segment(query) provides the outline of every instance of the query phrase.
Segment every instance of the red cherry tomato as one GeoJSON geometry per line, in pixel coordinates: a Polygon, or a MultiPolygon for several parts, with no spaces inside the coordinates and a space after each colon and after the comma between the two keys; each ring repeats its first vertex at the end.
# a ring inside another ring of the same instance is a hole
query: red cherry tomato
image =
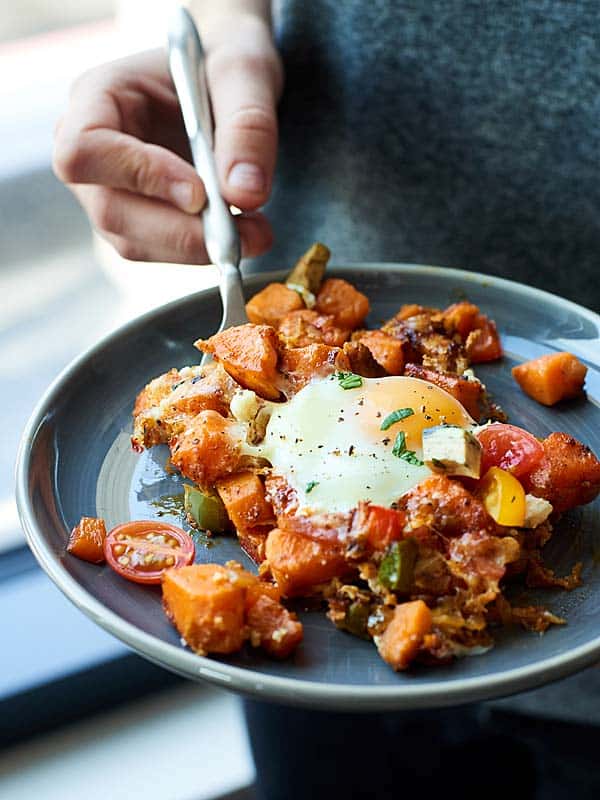
{"type": "Polygon", "coordinates": [[[539,464],[544,455],[544,449],[540,442],[530,433],[518,427],[508,424],[494,423],[480,430],[476,435],[483,448],[481,468],[481,474],[485,475],[490,468],[494,466],[507,471],[518,478],[525,476],[532,472],[539,464]]]}
{"type": "Polygon", "coordinates": [[[146,584],[160,584],[163,571],[173,567],[181,567],[189,564],[194,560],[195,548],[191,536],[178,527],[167,523],[149,520],[142,520],[125,523],[117,526],[107,534],[104,544],[104,552],[107,563],[121,576],[134,582],[146,584]]]}

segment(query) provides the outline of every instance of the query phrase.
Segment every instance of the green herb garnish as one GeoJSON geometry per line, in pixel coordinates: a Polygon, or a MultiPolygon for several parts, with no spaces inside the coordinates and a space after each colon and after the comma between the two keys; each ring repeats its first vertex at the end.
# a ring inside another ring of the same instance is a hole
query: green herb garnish
{"type": "Polygon", "coordinates": [[[398,456],[407,462],[412,465],[419,466],[423,466],[424,462],[418,458],[415,452],[410,450],[406,450],[398,456]]]}
{"type": "Polygon", "coordinates": [[[317,481],[311,480],[307,485],[305,491],[307,494],[311,492],[318,484],[319,486],[319,482],[317,481]]]}
{"type": "Polygon", "coordinates": [[[406,451],[406,436],[404,431],[400,431],[397,435],[392,449],[392,455],[399,457],[406,451]]]}
{"type": "Polygon", "coordinates": [[[362,386],[362,376],[349,372],[337,372],[336,376],[339,382],[340,387],[346,390],[351,389],[358,388],[362,386]]]}
{"type": "Polygon", "coordinates": [[[380,430],[384,431],[390,428],[393,424],[406,418],[414,414],[414,410],[411,408],[404,408],[402,409],[398,409],[390,413],[383,421],[380,426],[380,430]]]}

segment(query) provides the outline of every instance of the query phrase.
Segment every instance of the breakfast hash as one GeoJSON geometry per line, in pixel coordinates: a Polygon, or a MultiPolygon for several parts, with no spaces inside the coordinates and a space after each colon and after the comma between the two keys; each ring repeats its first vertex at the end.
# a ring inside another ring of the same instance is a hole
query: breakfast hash
{"type": "MultiPolygon", "coordinates": [[[[284,282],[272,282],[246,303],[248,322],[194,343],[212,361],[174,369],[150,381],[134,401],[132,445],[137,452],[163,443],[170,448],[170,463],[185,479],[185,509],[190,526],[214,536],[234,534],[258,568],[256,575],[232,560],[225,564],[195,564],[193,537],[176,526],[149,520],[125,523],[106,534],[103,521],[84,517],[72,533],[68,550],[92,562],[104,561],[131,581],[161,584],[164,608],[186,645],[201,655],[232,653],[249,644],[279,658],[288,656],[302,642],[302,624],[286,604],[292,598],[317,598],[337,628],[372,642],[393,670],[403,670],[415,662],[434,665],[491,648],[494,628],[515,624],[537,633],[565,621],[542,606],[512,604],[505,588],[516,580],[529,587],[573,589],[581,584],[581,563],[561,577],[544,564],[542,553],[560,514],[594,500],[600,492],[600,462],[589,448],[566,433],[555,432],[544,438],[509,423],[472,368],[502,357],[501,341],[494,322],[466,299],[442,309],[412,304],[403,306],[377,330],[364,328],[370,300],[347,280],[325,276],[329,251],[316,243],[302,257],[284,282]]],[[[555,353],[514,368],[513,374],[522,390],[548,406],[582,394],[587,369],[573,354],[555,353]]]]}

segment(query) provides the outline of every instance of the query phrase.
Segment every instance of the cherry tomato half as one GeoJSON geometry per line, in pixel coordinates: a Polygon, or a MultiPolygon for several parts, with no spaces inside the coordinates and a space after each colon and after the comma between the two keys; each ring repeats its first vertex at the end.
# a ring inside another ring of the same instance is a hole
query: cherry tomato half
{"type": "Polygon", "coordinates": [[[195,548],[191,536],[175,525],[151,520],[129,522],[116,526],[107,534],[104,544],[104,552],[107,563],[121,576],[134,582],[146,584],[159,584],[164,570],[174,567],[181,567],[189,564],[194,560],[195,548]]]}
{"type": "Polygon", "coordinates": [[[509,424],[499,423],[494,423],[480,430],[476,435],[483,448],[481,467],[481,474],[485,475],[491,467],[498,467],[510,473],[518,478],[525,476],[532,472],[539,464],[544,455],[544,449],[540,442],[530,433],[518,427],[509,424]]]}

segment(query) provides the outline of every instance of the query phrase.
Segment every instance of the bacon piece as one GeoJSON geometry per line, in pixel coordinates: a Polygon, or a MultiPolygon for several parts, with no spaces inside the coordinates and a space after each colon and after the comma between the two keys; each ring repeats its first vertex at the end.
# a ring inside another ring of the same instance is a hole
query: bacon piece
{"type": "Polygon", "coordinates": [[[578,506],[592,502],[600,493],[600,462],[591,449],[567,433],[555,432],[543,440],[544,456],[541,463],[527,478],[527,491],[550,502],[556,512],[563,512],[578,506]]]}

